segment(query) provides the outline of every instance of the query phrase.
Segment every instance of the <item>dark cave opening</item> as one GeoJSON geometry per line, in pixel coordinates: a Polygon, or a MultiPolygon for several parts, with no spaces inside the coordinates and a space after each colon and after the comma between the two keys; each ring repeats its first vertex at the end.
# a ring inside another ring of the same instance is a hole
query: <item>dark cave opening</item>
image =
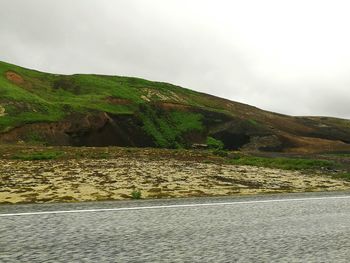
{"type": "Polygon", "coordinates": [[[221,132],[216,134],[213,136],[215,139],[221,140],[224,144],[224,149],[229,150],[237,150],[246,144],[250,142],[250,136],[249,136],[245,134],[240,134],[225,132],[221,132]]]}

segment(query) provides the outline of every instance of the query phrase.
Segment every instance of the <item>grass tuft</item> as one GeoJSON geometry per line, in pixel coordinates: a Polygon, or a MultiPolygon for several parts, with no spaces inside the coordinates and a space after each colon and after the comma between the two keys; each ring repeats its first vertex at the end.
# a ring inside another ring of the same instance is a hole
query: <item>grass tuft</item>
{"type": "Polygon", "coordinates": [[[319,169],[334,169],[338,167],[338,165],[336,162],[325,160],[290,158],[268,158],[262,157],[244,156],[240,156],[240,158],[235,159],[231,159],[229,162],[236,165],[248,165],[260,167],[265,167],[282,169],[291,170],[298,170],[319,169]]]}
{"type": "Polygon", "coordinates": [[[24,153],[17,154],[12,156],[13,159],[24,160],[47,160],[56,159],[64,155],[64,152],[58,151],[44,151],[42,152],[24,153]]]}
{"type": "Polygon", "coordinates": [[[141,199],[142,195],[141,191],[137,189],[134,189],[131,194],[132,199],[141,199]]]}
{"type": "Polygon", "coordinates": [[[336,179],[342,179],[348,181],[350,181],[350,174],[349,172],[347,173],[342,173],[336,174],[332,174],[332,177],[336,179]]]}

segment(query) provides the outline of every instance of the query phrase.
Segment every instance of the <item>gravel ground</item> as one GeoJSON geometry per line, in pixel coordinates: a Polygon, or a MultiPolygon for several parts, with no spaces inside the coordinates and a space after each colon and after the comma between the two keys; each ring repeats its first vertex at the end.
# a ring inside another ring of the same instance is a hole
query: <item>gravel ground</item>
{"type": "Polygon", "coordinates": [[[228,196],[246,194],[316,191],[336,191],[350,189],[350,182],[343,181],[319,174],[309,174],[301,172],[249,166],[239,166],[224,164],[181,160],[169,158],[149,159],[145,157],[129,158],[120,157],[111,159],[78,159],[39,161],[0,160],[0,203],[28,203],[112,200],[130,199],[132,191],[136,188],[140,190],[143,198],[189,197],[198,196],[228,196]]]}

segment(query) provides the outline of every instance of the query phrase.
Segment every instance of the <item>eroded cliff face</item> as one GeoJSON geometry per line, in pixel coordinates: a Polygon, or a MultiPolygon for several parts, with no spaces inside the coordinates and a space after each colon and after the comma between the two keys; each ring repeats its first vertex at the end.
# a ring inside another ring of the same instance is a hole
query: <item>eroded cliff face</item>
{"type": "Polygon", "coordinates": [[[112,116],[104,112],[100,113],[82,114],[75,114],[70,116],[62,121],[50,123],[37,123],[24,125],[20,127],[15,128],[8,132],[0,135],[0,142],[7,143],[22,142],[43,142],[49,145],[61,145],[84,146],[124,146],[147,147],[155,146],[152,140],[145,132],[142,128],[142,124],[132,115],[124,115],[112,116]]]}
{"type": "MultiPolygon", "coordinates": [[[[262,147],[269,147],[274,150],[281,150],[279,139],[276,135],[268,140],[266,138],[272,135],[271,131],[257,127],[255,125],[222,113],[212,112],[199,109],[192,109],[188,107],[180,108],[176,105],[157,105],[154,115],[147,116],[147,121],[143,117],[142,108],[134,114],[116,115],[109,114],[105,112],[98,112],[86,114],[73,114],[61,121],[49,123],[39,123],[27,124],[13,129],[0,135],[0,143],[16,143],[21,142],[32,143],[38,142],[50,145],[93,146],[117,146],[140,147],[158,147],[156,139],[145,128],[145,122],[152,122],[154,118],[163,118],[160,120],[170,122],[168,118],[172,111],[184,111],[185,114],[196,114],[201,116],[201,129],[196,129],[184,131],[173,138],[175,142],[186,148],[190,148],[194,144],[205,144],[208,137],[209,136],[222,141],[225,149],[231,150],[235,150],[246,147],[248,149],[258,149],[262,147]]],[[[162,131],[160,126],[160,132],[166,133],[170,131],[162,131]]]]}
{"type": "Polygon", "coordinates": [[[0,143],[39,143],[48,145],[89,146],[157,147],[165,147],[158,144],[157,137],[157,132],[166,136],[172,128],[169,117],[174,110],[181,111],[185,114],[191,114],[200,115],[201,129],[187,130],[170,138],[174,141],[164,148],[184,147],[189,149],[195,144],[205,144],[208,137],[212,137],[223,142],[225,149],[230,150],[299,152],[306,153],[328,151],[350,151],[350,145],[341,140],[345,135],[341,134],[337,140],[336,133],[333,139],[311,137],[296,133],[294,134],[288,133],[282,130],[218,112],[207,111],[202,109],[187,107],[181,107],[177,105],[153,105],[155,108],[152,114],[145,117],[145,110],[143,106],[133,114],[115,115],[104,112],[93,112],[86,114],[73,114],[61,121],[26,124],[0,134],[0,143]],[[158,130],[152,134],[146,128],[146,122],[153,123],[158,130]],[[168,130],[162,130],[162,125],[168,125],[168,130]]]}
{"type": "MultiPolygon", "coordinates": [[[[113,115],[102,112],[101,113],[79,114],[72,115],[62,121],[49,123],[41,123],[27,124],[13,129],[8,132],[0,134],[0,143],[43,143],[47,145],[76,146],[93,146],[97,147],[104,146],[143,147],[159,147],[155,139],[144,128],[144,124],[141,118],[137,114],[127,115],[113,115]]],[[[228,150],[267,151],[310,153],[329,151],[350,151],[350,145],[340,140],[333,140],[303,136],[299,136],[278,131],[275,133],[271,130],[264,128],[255,128],[241,120],[229,118],[225,115],[217,114],[213,120],[213,113],[206,114],[202,112],[203,116],[203,130],[199,131],[195,130],[183,133],[180,137],[176,139],[183,147],[188,148],[195,144],[205,144],[208,136],[221,140],[224,144],[224,148],[228,150]]]]}

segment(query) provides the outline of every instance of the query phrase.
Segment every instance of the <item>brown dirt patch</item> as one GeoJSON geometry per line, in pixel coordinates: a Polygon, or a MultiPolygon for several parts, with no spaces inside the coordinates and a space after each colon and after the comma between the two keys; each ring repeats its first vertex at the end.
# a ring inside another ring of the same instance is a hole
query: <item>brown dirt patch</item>
{"type": "Polygon", "coordinates": [[[107,97],[105,101],[111,104],[122,105],[128,105],[133,103],[130,100],[121,98],[113,97],[107,97]]]}
{"type": "Polygon", "coordinates": [[[190,106],[174,103],[158,103],[158,106],[163,109],[166,110],[176,110],[185,111],[190,109],[190,106]]]}
{"type": "Polygon", "coordinates": [[[24,79],[18,74],[12,71],[7,71],[5,74],[6,78],[13,83],[19,85],[24,83],[24,79]]]}
{"type": "Polygon", "coordinates": [[[289,147],[284,148],[284,152],[288,152],[308,154],[316,153],[329,152],[346,151],[346,152],[350,150],[350,145],[340,141],[317,138],[298,136],[288,134],[284,132],[283,136],[284,140],[288,141],[289,147]]]}

